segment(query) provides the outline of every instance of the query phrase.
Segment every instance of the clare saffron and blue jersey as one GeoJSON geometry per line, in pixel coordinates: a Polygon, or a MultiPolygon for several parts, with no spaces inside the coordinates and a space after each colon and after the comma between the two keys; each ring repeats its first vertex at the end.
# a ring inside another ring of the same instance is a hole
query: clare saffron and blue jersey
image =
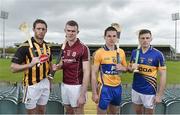
{"type": "MultiPolygon", "coordinates": [[[[162,69],[166,69],[165,60],[164,56],[163,55],[160,51],[156,49],[151,46],[150,47],[147,52],[143,53],[142,50],[143,49],[140,49],[139,54],[138,62],[139,66],[138,68],[139,72],[134,73],[132,88],[136,91],[143,94],[153,95],[156,94],[157,86],[157,74],[158,70],[162,69]]],[[[136,59],[136,51],[138,50],[133,50],[131,55],[130,64],[134,63],[136,59]]]]}
{"type": "MultiPolygon", "coordinates": [[[[98,82],[108,86],[117,86],[121,84],[121,79],[119,75],[119,73],[116,69],[117,59],[117,54],[118,54],[116,49],[114,50],[109,50],[106,45],[104,46],[103,47],[98,49],[94,54],[93,59],[93,65],[96,65],[100,67],[100,71],[98,75],[98,82]]],[[[127,66],[126,59],[126,57],[123,49],[119,49],[120,62],[123,66],[127,66]]]]}

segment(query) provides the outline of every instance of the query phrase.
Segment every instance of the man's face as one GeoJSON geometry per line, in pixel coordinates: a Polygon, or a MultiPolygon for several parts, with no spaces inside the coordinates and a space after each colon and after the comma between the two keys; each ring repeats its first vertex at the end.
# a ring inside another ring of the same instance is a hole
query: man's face
{"type": "Polygon", "coordinates": [[[114,46],[117,41],[117,32],[115,31],[107,31],[106,36],[104,37],[107,45],[110,46],[114,46]]]}
{"type": "Polygon", "coordinates": [[[77,37],[78,31],[77,26],[74,26],[66,25],[64,30],[66,34],[66,38],[70,41],[72,41],[76,39],[77,37]]]}
{"type": "Polygon", "coordinates": [[[142,48],[148,48],[150,45],[151,40],[152,42],[152,36],[148,33],[144,33],[146,34],[141,34],[139,37],[139,42],[142,48]]]}
{"type": "Polygon", "coordinates": [[[46,24],[39,23],[38,22],[33,30],[36,38],[39,39],[44,39],[44,37],[47,31],[47,29],[45,25],[46,24]]]}

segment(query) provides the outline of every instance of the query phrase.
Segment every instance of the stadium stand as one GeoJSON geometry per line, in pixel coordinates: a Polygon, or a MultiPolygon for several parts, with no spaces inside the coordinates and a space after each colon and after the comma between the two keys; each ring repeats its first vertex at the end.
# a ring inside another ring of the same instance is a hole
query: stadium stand
{"type": "MultiPolygon", "coordinates": [[[[180,113],[180,109],[176,109],[179,108],[180,108],[180,88],[178,87],[173,87],[171,88],[166,88],[165,93],[163,99],[163,101],[161,103],[157,104],[155,110],[155,114],[178,114],[180,113]]],[[[122,97],[121,108],[121,112],[119,113],[124,114],[135,114],[135,112],[134,112],[131,100],[131,86],[129,86],[126,84],[124,84],[123,87],[122,97]]]]}
{"type": "MultiPolygon", "coordinates": [[[[162,52],[164,52],[162,53],[166,56],[164,57],[169,60],[173,60],[175,55],[175,51],[174,48],[170,45],[152,45],[156,48],[162,52]]],[[[120,44],[120,48],[122,48],[125,52],[127,57],[130,57],[132,50],[137,48],[137,45],[133,44],[120,44]]],[[[53,55],[53,57],[56,56],[58,56],[58,54],[61,48],[59,47],[62,45],[58,44],[53,44],[49,43],[50,48],[51,46],[51,51],[53,55]]],[[[104,45],[104,44],[97,43],[95,44],[85,44],[89,47],[91,56],[92,56],[93,52],[104,45]]],[[[20,43],[15,43],[15,46],[18,47],[19,47],[20,43]]],[[[180,61],[180,55],[177,54],[177,59],[179,59],[180,61]]]]}
{"type": "Polygon", "coordinates": [[[17,86],[11,84],[7,82],[3,83],[1,82],[0,84],[1,88],[2,88],[0,92],[0,114],[10,114],[17,113],[17,110],[16,106],[17,108],[17,104],[18,98],[17,100],[18,96],[17,97],[18,93],[18,87],[15,87],[17,86]]]}
{"type": "MultiPolygon", "coordinates": [[[[22,102],[22,85],[17,83],[13,84],[8,82],[0,82],[0,114],[26,114],[25,107],[23,103],[22,102]]],[[[156,105],[155,114],[180,114],[180,88],[178,87],[167,87],[164,94],[162,103],[156,105]]],[[[46,113],[49,114],[63,114],[65,113],[64,108],[62,104],[61,96],[60,91],[60,84],[53,84],[53,85],[50,96],[47,106],[47,110],[46,113]]],[[[122,87],[123,87],[121,107],[120,113],[123,114],[135,114],[135,110],[134,112],[133,107],[131,100],[131,85],[123,84],[122,87]]],[[[87,103],[85,106],[85,113],[91,113],[95,114],[96,112],[96,105],[92,102],[91,97],[91,92],[88,92],[88,94],[89,98],[87,103]]]]}
{"type": "Polygon", "coordinates": [[[49,114],[63,114],[64,112],[64,106],[63,108],[60,92],[60,85],[58,84],[54,84],[51,90],[51,92],[48,103],[46,109],[47,107],[47,109],[46,113],[49,114]]]}
{"type": "MultiPolygon", "coordinates": [[[[12,84],[4,82],[0,82],[0,114],[26,114],[26,111],[24,103],[22,101],[23,96],[22,93],[22,85],[20,84],[12,84]]],[[[49,100],[47,105],[47,109],[46,113],[49,114],[63,114],[64,112],[64,108],[61,102],[60,89],[59,84],[54,84],[51,92],[49,100]]]]}

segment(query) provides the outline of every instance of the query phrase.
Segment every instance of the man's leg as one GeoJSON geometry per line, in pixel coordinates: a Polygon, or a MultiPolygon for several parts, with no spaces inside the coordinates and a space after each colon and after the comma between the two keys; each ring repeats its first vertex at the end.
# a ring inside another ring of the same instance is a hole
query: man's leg
{"type": "Polygon", "coordinates": [[[108,113],[113,114],[119,114],[120,112],[120,104],[121,102],[122,88],[120,84],[119,86],[111,88],[110,90],[111,90],[112,93],[113,91],[112,96],[113,94],[112,99],[108,107],[108,113]]]}
{"type": "Polygon", "coordinates": [[[80,106],[82,107],[74,107],[73,109],[75,114],[84,114],[84,106],[80,106]]]}
{"type": "Polygon", "coordinates": [[[141,97],[142,94],[139,93],[132,89],[132,99],[134,111],[137,113],[135,114],[144,114],[144,108],[141,97]]]}
{"type": "Polygon", "coordinates": [[[145,114],[152,115],[154,113],[154,109],[145,108],[145,114]]]}
{"type": "Polygon", "coordinates": [[[32,109],[26,109],[28,115],[29,114],[36,114],[36,108],[32,109]]]}
{"type": "Polygon", "coordinates": [[[44,90],[43,91],[42,93],[41,91],[41,94],[37,102],[37,108],[36,106],[37,110],[37,114],[45,114],[46,112],[46,106],[49,98],[50,92],[50,81],[46,78],[42,80],[41,80],[38,87],[39,87],[40,91],[44,90]]]}
{"type": "Polygon", "coordinates": [[[155,99],[155,95],[144,95],[143,99],[144,111],[145,114],[153,114],[154,112],[155,105],[154,101],[155,99]]]}
{"type": "Polygon", "coordinates": [[[37,105],[36,109],[37,107],[37,114],[45,114],[46,110],[46,105],[37,105]]]}
{"type": "Polygon", "coordinates": [[[142,104],[133,104],[135,112],[137,113],[135,114],[144,114],[144,108],[142,104]]]}
{"type": "Polygon", "coordinates": [[[103,110],[98,107],[97,110],[97,114],[106,114],[107,112],[107,110],[103,110]]]}
{"type": "Polygon", "coordinates": [[[74,114],[74,112],[73,108],[69,105],[64,105],[66,114],[74,114]]]}
{"type": "Polygon", "coordinates": [[[107,113],[112,114],[119,114],[120,112],[120,106],[116,106],[111,104],[109,104],[109,112],[107,113]]]}

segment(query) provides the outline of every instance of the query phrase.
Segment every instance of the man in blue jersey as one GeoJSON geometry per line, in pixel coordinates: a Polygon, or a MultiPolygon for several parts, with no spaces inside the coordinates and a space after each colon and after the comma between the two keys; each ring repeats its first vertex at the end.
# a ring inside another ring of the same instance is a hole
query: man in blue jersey
{"type": "Polygon", "coordinates": [[[129,71],[133,71],[137,69],[139,71],[134,72],[133,76],[132,93],[132,101],[134,104],[135,112],[138,114],[148,114],[153,114],[155,106],[156,103],[160,103],[162,100],[162,96],[165,88],[166,80],[166,69],[165,60],[163,54],[158,50],[154,48],[150,45],[150,43],[152,40],[152,36],[151,31],[146,29],[143,29],[139,31],[138,39],[139,41],[140,49],[133,50],[131,56],[130,63],[129,68],[128,66],[129,71]],[[160,82],[158,88],[157,85],[157,73],[159,73],[160,78],[160,82]],[[136,58],[138,59],[136,64],[135,62],[136,58]],[[139,54],[137,57],[136,54],[139,54]]]}

